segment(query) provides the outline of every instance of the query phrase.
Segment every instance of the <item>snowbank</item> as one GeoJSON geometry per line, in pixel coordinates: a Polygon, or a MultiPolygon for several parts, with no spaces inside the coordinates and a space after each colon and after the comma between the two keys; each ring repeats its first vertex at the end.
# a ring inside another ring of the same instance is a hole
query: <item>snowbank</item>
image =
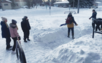
{"type": "Polygon", "coordinates": [[[101,58],[102,60],[102,54],[101,49],[102,51],[102,45],[101,47],[102,43],[100,42],[102,37],[102,36],[101,36],[97,34],[95,35],[98,36],[94,38],[96,39],[90,38],[91,36],[91,34],[87,35],[86,35],[78,39],[76,39],[72,41],[71,41],[68,43],[60,46],[50,52],[50,53],[46,58],[46,60],[43,60],[42,63],[48,63],[46,62],[53,63],[101,63],[102,62],[101,58]]]}

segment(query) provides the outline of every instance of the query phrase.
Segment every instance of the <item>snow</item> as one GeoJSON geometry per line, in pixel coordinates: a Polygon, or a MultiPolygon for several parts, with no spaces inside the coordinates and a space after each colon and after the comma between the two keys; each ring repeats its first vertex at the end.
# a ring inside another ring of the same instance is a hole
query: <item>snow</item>
{"type": "Polygon", "coordinates": [[[11,1],[10,0],[6,0],[6,1],[11,3],[11,1]]]}
{"type": "Polygon", "coordinates": [[[58,4],[65,3],[69,3],[69,1],[63,1],[61,2],[56,2],[53,4],[58,4]]]}
{"type": "MultiPolygon", "coordinates": [[[[67,36],[67,26],[60,27],[60,23],[61,24],[65,23],[65,20],[67,16],[67,12],[65,15],[64,12],[70,9],[67,8],[61,8],[53,7],[52,6],[51,11],[45,7],[39,7],[36,9],[37,8],[27,9],[9,10],[4,11],[0,10],[0,15],[7,18],[8,19],[8,23],[9,25],[12,19],[13,19],[17,20],[17,24],[19,29],[18,31],[21,37],[21,43],[25,53],[27,61],[27,63],[102,63],[102,51],[101,53],[102,47],[102,35],[98,34],[95,34],[95,38],[93,40],[92,35],[92,27],[91,25],[92,21],[88,19],[92,14],[92,9],[86,9],[88,8],[82,9],[80,9],[80,13],[78,14],[73,14],[73,15],[75,19],[78,24],[78,26],[75,26],[74,31],[75,29],[75,37],[74,41],[71,37],[69,39],[67,36]],[[26,16],[24,15],[28,16],[30,24],[31,24],[30,37],[31,41],[30,41],[26,43],[23,42],[23,32],[22,32],[20,24],[22,20],[23,16],[26,16]]],[[[17,59],[15,54],[11,54],[11,51],[6,51],[5,47],[6,47],[5,39],[2,39],[1,35],[0,37],[0,43],[1,41],[0,50],[0,63],[17,63],[17,59]]],[[[97,11],[98,15],[97,16],[98,18],[102,18],[101,14],[102,12],[102,11],[97,11]]],[[[77,11],[77,9],[71,9],[73,11],[77,11]]],[[[13,45],[13,41],[11,41],[11,45],[13,45]]],[[[0,20],[1,22],[1,18],[0,20]]],[[[0,32],[1,34],[1,30],[0,32]]]]}

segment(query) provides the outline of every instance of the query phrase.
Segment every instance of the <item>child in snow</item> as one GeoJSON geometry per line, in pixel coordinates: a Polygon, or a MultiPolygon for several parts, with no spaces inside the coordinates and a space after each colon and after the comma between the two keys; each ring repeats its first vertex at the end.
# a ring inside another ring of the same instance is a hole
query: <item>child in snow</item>
{"type": "Polygon", "coordinates": [[[29,21],[27,16],[24,16],[24,17],[21,23],[21,27],[24,33],[24,42],[27,42],[27,40],[30,41],[29,36],[31,27],[30,26],[29,21]]]}
{"type": "Polygon", "coordinates": [[[2,37],[3,38],[7,39],[6,40],[6,50],[11,50],[12,48],[12,46],[10,46],[11,39],[10,38],[10,33],[9,28],[7,22],[7,18],[3,17],[2,18],[1,25],[2,37]]]}
{"type": "Polygon", "coordinates": [[[74,24],[77,25],[77,24],[74,19],[74,18],[70,12],[66,20],[66,22],[68,29],[68,37],[70,37],[70,29],[72,32],[72,39],[74,39],[74,24]]]}
{"type": "Polygon", "coordinates": [[[20,37],[18,33],[17,32],[18,28],[16,24],[17,22],[14,20],[13,19],[11,24],[10,22],[10,27],[9,28],[11,36],[14,42],[13,48],[12,49],[12,53],[15,53],[16,43],[17,40],[20,40],[20,37]]]}

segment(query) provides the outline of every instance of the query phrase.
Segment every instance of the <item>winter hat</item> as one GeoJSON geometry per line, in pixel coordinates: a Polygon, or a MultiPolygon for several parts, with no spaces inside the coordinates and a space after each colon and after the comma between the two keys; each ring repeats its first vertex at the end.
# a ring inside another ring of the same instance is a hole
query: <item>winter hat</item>
{"type": "Polygon", "coordinates": [[[12,24],[16,24],[18,22],[16,20],[12,19],[12,24]]]}
{"type": "Polygon", "coordinates": [[[70,15],[72,15],[71,11],[69,14],[70,15]]]}
{"type": "Polygon", "coordinates": [[[24,16],[23,21],[27,21],[25,20],[29,17],[25,16],[24,16]]]}
{"type": "Polygon", "coordinates": [[[24,16],[24,19],[27,19],[27,16],[24,16]]]}
{"type": "Polygon", "coordinates": [[[7,18],[3,17],[1,17],[4,22],[5,20],[6,22],[7,18]]]}
{"type": "Polygon", "coordinates": [[[94,9],[91,11],[96,11],[94,9]]]}
{"type": "Polygon", "coordinates": [[[72,13],[70,12],[68,15],[68,17],[72,17],[72,13]]]}

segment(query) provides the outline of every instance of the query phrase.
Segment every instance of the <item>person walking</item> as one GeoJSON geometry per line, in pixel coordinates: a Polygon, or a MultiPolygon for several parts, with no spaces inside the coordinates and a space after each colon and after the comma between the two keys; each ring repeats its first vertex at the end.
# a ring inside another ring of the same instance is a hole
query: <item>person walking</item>
{"type": "Polygon", "coordinates": [[[12,24],[11,22],[9,28],[11,36],[14,42],[13,48],[12,49],[12,53],[17,53],[15,51],[16,45],[16,41],[21,39],[20,38],[20,37],[17,31],[18,29],[17,24],[16,26],[17,21],[13,19],[12,20],[12,24]]]}
{"type": "Polygon", "coordinates": [[[21,27],[24,33],[24,42],[27,42],[27,40],[30,41],[29,36],[31,27],[30,26],[29,21],[27,16],[23,16],[25,17],[23,18],[21,23],[21,27]]]}
{"type": "Polygon", "coordinates": [[[11,50],[12,48],[12,46],[10,44],[11,40],[10,37],[10,33],[9,28],[7,22],[7,18],[3,17],[0,18],[2,18],[1,25],[2,37],[3,38],[7,39],[6,40],[6,50],[11,50]]]}
{"type": "Polygon", "coordinates": [[[73,15],[72,17],[72,13],[69,13],[68,18],[67,16],[66,22],[68,29],[68,39],[70,36],[70,31],[72,31],[72,39],[74,39],[74,24],[77,25],[77,23],[75,21],[73,15]]]}

